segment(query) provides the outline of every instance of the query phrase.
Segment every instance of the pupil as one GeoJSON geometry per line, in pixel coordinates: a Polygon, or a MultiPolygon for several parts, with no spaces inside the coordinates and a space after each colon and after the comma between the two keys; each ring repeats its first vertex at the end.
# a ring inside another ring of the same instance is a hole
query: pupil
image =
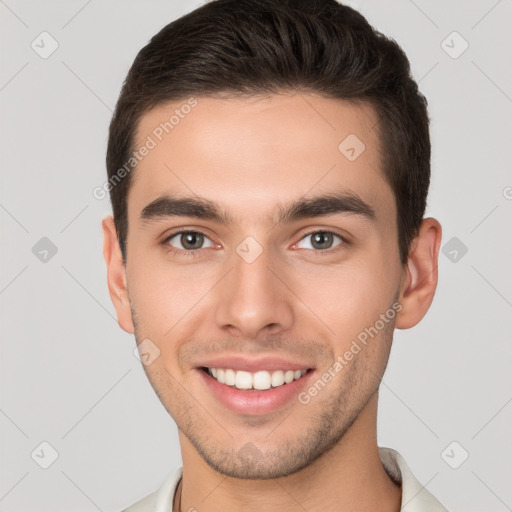
{"type": "Polygon", "coordinates": [[[313,245],[315,248],[324,249],[329,248],[332,242],[332,233],[320,232],[313,235],[313,245]]]}

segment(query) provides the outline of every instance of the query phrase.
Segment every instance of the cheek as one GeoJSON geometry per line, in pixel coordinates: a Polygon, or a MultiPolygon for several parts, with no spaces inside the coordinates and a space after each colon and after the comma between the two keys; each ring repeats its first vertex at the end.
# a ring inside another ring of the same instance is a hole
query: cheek
{"type": "Polygon", "coordinates": [[[147,258],[138,259],[134,257],[131,263],[131,268],[128,276],[129,294],[137,315],[137,320],[142,334],[146,337],[162,340],[173,337],[196,317],[202,307],[202,300],[215,283],[215,277],[212,272],[194,269],[190,266],[171,265],[161,261],[153,263],[147,258]]]}
{"type": "Polygon", "coordinates": [[[296,294],[307,307],[307,315],[311,322],[318,323],[319,328],[331,339],[335,339],[336,351],[343,350],[345,346],[361,332],[373,325],[391,306],[395,290],[395,281],[392,272],[378,261],[372,261],[360,262],[356,264],[326,268],[319,267],[312,272],[296,274],[294,279],[296,294]]]}

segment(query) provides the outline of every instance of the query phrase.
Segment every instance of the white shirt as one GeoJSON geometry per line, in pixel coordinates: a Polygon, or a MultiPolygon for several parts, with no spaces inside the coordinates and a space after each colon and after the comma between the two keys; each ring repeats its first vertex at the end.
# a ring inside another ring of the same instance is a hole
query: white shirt
{"type": "MultiPolygon", "coordinates": [[[[402,486],[402,495],[401,510],[405,512],[448,512],[446,508],[418,482],[403,459],[398,452],[390,448],[380,447],[379,453],[383,466],[391,478],[402,486]]],[[[183,474],[183,468],[181,467],[174,471],[159,489],[127,508],[122,512],[173,512],[173,503],[176,491],[183,474]]]]}

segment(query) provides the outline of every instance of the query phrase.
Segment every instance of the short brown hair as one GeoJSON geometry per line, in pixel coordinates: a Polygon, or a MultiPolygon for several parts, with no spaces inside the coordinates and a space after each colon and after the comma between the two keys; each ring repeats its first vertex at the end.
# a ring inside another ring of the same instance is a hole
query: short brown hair
{"type": "MultiPolygon", "coordinates": [[[[401,263],[406,264],[411,242],[418,232],[425,210],[430,178],[430,141],[427,102],[411,75],[409,61],[397,43],[374,29],[360,13],[333,0],[213,0],[165,26],[137,55],[127,75],[110,126],[106,160],[109,183],[130,158],[140,117],[157,105],[191,97],[224,95],[251,96],[291,91],[316,93],[329,98],[368,102],[377,112],[383,174],[396,195],[398,238],[401,263]]],[[[132,176],[129,171],[109,189],[118,239],[126,263],[127,213],[127,198],[132,176]]]]}

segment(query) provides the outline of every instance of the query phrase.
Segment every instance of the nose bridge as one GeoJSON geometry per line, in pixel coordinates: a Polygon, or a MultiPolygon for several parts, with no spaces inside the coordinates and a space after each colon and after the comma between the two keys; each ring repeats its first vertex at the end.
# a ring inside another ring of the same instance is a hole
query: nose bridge
{"type": "Polygon", "coordinates": [[[289,329],[293,321],[293,314],[291,296],[286,288],[274,274],[271,251],[263,248],[253,237],[248,237],[237,246],[230,259],[230,270],[221,287],[221,295],[216,306],[216,321],[219,328],[235,330],[247,337],[256,337],[261,330],[270,329],[274,332],[289,329]]]}

